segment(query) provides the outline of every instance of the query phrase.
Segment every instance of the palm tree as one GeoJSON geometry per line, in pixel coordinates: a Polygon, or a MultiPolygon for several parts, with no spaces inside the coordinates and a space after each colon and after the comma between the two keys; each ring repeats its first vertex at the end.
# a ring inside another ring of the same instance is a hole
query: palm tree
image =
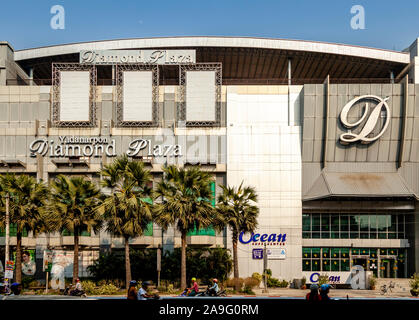
{"type": "Polygon", "coordinates": [[[212,223],[216,212],[211,203],[212,194],[211,192],[210,183],[213,179],[210,173],[201,171],[199,167],[192,167],[189,169],[179,168],[173,165],[163,168],[164,174],[163,180],[159,183],[156,191],[157,195],[161,200],[161,203],[156,204],[155,217],[155,222],[164,229],[171,225],[176,227],[181,234],[181,288],[186,288],[186,237],[188,232],[195,229],[208,228],[212,223]]]}
{"type": "MultiPolygon", "coordinates": [[[[46,185],[42,182],[37,182],[35,178],[27,175],[20,175],[9,174],[0,177],[0,191],[2,198],[8,193],[10,197],[9,217],[10,224],[16,225],[16,281],[21,283],[22,279],[22,237],[25,232],[33,232],[34,237],[41,232],[48,232],[52,230],[57,226],[54,223],[55,219],[47,212],[43,210],[47,199],[48,199],[49,191],[46,185]]],[[[3,204],[0,219],[0,227],[5,228],[5,217],[3,204]]]]}
{"type": "Polygon", "coordinates": [[[215,224],[216,229],[221,229],[228,225],[232,233],[233,255],[235,286],[236,291],[240,290],[238,281],[239,277],[238,258],[238,237],[241,232],[248,233],[254,232],[258,225],[257,218],[260,209],[252,203],[257,203],[257,195],[255,189],[251,187],[243,187],[243,181],[238,188],[220,185],[222,189],[222,194],[219,195],[217,205],[218,216],[219,220],[215,224]]]}
{"type": "Polygon", "coordinates": [[[102,217],[95,210],[100,201],[100,190],[93,182],[83,177],[76,176],[72,177],[68,177],[60,174],[55,180],[51,182],[52,192],[51,201],[49,205],[49,211],[57,213],[60,219],[59,230],[62,232],[67,231],[73,233],[74,239],[73,281],[73,285],[78,277],[79,265],[79,241],[82,231],[86,230],[89,232],[93,231],[97,232],[101,229],[102,223],[102,217]]]}
{"type": "Polygon", "coordinates": [[[101,173],[103,177],[102,186],[111,188],[112,192],[96,210],[103,215],[107,223],[106,230],[113,235],[124,238],[125,252],[126,286],[128,288],[131,277],[131,268],[129,250],[129,239],[143,235],[152,221],[152,188],[148,186],[152,180],[152,176],[149,171],[144,168],[144,164],[140,162],[129,161],[127,157],[125,156],[116,159],[111,165],[105,166],[101,173]]]}

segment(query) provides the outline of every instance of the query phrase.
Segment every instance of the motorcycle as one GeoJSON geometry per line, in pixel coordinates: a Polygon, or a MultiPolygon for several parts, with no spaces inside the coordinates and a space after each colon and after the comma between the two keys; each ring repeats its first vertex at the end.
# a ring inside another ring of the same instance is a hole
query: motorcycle
{"type": "Polygon", "coordinates": [[[71,289],[70,287],[66,287],[63,294],[65,295],[72,296],[79,296],[83,298],[87,298],[87,296],[84,290],[69,290],[71,289]]]}
{"type": "Polygon", "coordinates": [[[225,290],[219,290],[215,295],[210,293],[210,286],[208,286],[206,290],[203,292],[198,293],[196,296],[203,297],[226,297],[227,295],[225,290]]]}

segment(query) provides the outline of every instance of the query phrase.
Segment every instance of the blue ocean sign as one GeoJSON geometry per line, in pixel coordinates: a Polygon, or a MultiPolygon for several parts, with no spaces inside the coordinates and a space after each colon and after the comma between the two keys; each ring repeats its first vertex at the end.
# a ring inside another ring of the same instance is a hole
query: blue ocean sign
{"type": "Polygon", "coordinates": [[[242,244],[257,243],[285,243],[286,239],[286,234],[279,234],[273,233],[269,234],[265,233],[259,234],[261,233],[252,233],[250,237],[247,239],[245,239],[245,233],[241,232],[239,236],[239,240],[242,244]]]}

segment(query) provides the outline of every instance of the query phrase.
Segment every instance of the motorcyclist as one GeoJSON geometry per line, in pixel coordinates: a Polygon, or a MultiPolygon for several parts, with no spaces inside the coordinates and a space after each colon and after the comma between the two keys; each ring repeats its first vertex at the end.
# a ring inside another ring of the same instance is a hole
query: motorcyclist
{"type": "Polygon", "coordinates": [[[211,281],[213,281],[213,285],[208,289],[210,297],[211,296],[217,296],[217,294],[219,290],[218,284],[218,280],[215,278],[211,281]]]}
{"type": "Polygon", "coordinates": [[[77,278],[76,281],[76,283],[73,290],[70,291],[70,295],[75,296],[76,296],[84,294],[83,290],[82,285],[79,278],[77,278]]]}
{"type": "Polygon", "coordinates": [[[327,301],[331,300],[329,296],[328,295],[330,289],[330,285],[328,284],[322,284],[320,287],[320,291],[321,301],[327,301]]]}
{"type": "Polygon", "coordinates": [[[189,288],[187,289],[191,292],[189,292],[188,296],[194,296],[198,294],[199,292],[199,287],[197,281],[195,277],[192,277],[191,282],[192,280],[192,284],[191,288],[189,288]]]}
{"type": "Polygon", "coordinates": [[[137,283],[137,281],[133,280],[131,280],[129,284],[129,286],[127,294],[127,299],[130,300],[138,300],[137,294],[138,294],[136,287],[137,283]]]}

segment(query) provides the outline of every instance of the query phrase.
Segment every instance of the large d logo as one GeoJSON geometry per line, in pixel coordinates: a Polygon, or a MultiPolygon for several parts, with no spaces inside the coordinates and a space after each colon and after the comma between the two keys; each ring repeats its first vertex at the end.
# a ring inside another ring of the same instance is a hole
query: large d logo
{"type": "Polygon", "coordinates": [[[383,135],[389,124],[390,120],[390,108],[386,102],[390,97],[383,99],[377,96],[371,95],[363,95],[355,98],[350,101],[344,106],[340,115],[340,120],[345,127],[349,129],[356,127],[362,123],[367,118],[369,109],[368,103],[365,104],[364,112],[359,120],[354,123],[350,123],[348,120],[348,114],[351,108],[356,103],[361,100],[370,100],[378,103],[371,112],[361,131],[357,134],[349,131],[340,135],[340,140],[342,144],[347,144],[358,141],[364,144],[370,143],[376,140],[383,135]],[[375,127],[377,123],[383,108],[386,110],[386,117],[385,122],[380,131],[376,136],[368,137],[375,127]]]}

